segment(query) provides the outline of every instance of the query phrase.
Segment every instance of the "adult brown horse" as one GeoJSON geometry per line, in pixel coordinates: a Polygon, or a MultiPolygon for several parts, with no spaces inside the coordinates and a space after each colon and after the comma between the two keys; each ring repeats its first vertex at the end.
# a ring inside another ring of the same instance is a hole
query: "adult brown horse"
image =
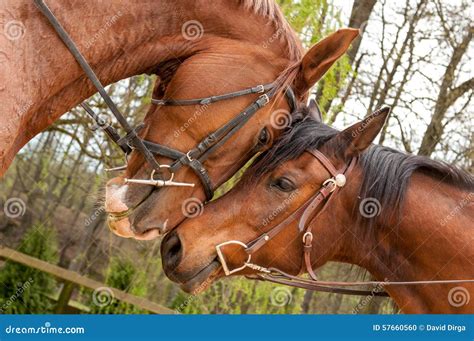
{"type": "MultiPolygon", "coordinates": [[[[105,85],[140,73],[155,73],[160,77],[154,92],[155,97],[179,99],[197,98],[221,94],[279,80],[280,88],[292,86],[299,100],[304,99],[308,90],[347,49],[357,34],[357,30],[340,30],[316,45],[303,56],[299,41],[273,0],[255,1],[140,1],[88,2],[48,0],[47,4],[63,25],[105,85]]],[[[0,60],[2,67],[0,78],[0,98],[3,110],[0,119],[0,175],[4,173],[19,149],[37,134],[44,130],[65,112],[93,94],[95,90],[78,65],[52,28],[31,1],[6,0],[1,5],[3,33],[0,37],[0,60]]],[[[110,225],[120,236],[150,239],[175,226],[185,218],[181,208],[184,199],[192,197],[204,202],[203,188],[198,185],[193,188],[164,188],[157,190],[151,186],[124,184],[124,177],[139,179],[148,178],[150,174],[140,155],[133,152],[126,174],[108,182],[106,194],[106,210],[113,218],[110,225]]],[[[182,151],[191,149],[208,134],[224,124],[257,98],[258,93],[215,103],[204,108],[171,106],[159,107],[152,105],[145,119],[146,128],[140,134],[148,140],[182,151]],[[190,123],[194,116],[199,116],[195,123],[190,123]]],[[[260,111],[236,134],[207,160],[205,165],[214,187],[223,183],[255,153],[268,147],[279,131],[270,125],[272,111],[289,108],[284,96],[276,96],[268,106],[260,111]]],[[[199,184],[199,178],[189,169],[185,167],[176,174],[175,180],[199,184]]],[[[159,163],[166,164],[168,160],[159,157],[159,163]]]]}
{"type": "Polygon", "coordinates": [[[239,184],[221,199],[206,206],[202,216],[184,222],[164,239],[162,245],[163,266],[169,278],[182,284],[183,290],[190,291],[204,288],[216,278],[224,276],[220,261],[228,273],[267,276],[265,268],[273,267],[287,273],[283,278],[289,279],[306,269],[314,279],[313,269],[319,267],[328,261],[346,262],[364,267],[380,281],[392,282],[401,281],[471,280],[471,282],[383,286],[405,313],[474,313],[474,305],[471,297],[474,293],[474,211],[472,207],[474,184],[473,176],[446,164],[419,156],[409,155],[384,147],[370,145],[383,126],[389,110],[381,110],[364,120],[340,132],[308,117],[294,123],[290,130],[281,135],[272,148],[263,154],[247,172],[239,184]]]}

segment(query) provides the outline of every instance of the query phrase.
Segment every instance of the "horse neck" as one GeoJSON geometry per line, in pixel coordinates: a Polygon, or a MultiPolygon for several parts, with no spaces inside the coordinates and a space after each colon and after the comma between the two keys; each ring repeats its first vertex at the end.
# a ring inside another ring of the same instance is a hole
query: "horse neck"
{"type": "MultiPolygon", "coordinates": [[[[265,38],[272,35],[274,29],[261,18],[255,19],[243,9],[220,1],[208,7],[204,2],[188,1],[168,2],[160,1],[104,2],[86,2],[47,0],[47,4],[69,33],[104,85],[135,75],[153,71],[154,67],[171,58],[183,58],[212,45],[213,39],[228,38],[263,42],[265,38]],[[205,39],[200,42],[183,36],[184,24],[193,20],[202,26],[205,39]],[[237,32],[238,36],[232,36],[231,32],[237,32]]],[[[44,130],[64,113],[96,92],[80,68],[41,13],[30,0],[6,1],[8,17],[1,18],[6,22],[13,20],[23,23],[24,33],[19,39],[10,40],[0,34],[0,56],[4,69],[0,75],[0,98],[5,114],[0,115],[0,177],[2,175],[19,149],[38,133],[44,130]]],[[[283,50],[276,39],[267,49],[283,50]]]]}
{"type": "MultiPolygon", "coordinates": [[[[474,214],[472,207],[473,193],[461,190],[420,173],[414,173],[407,189],[402,210],[397,221],[382,225],[376,221],[373,231],[367,231],[367,227],[354,224],[355,215],[359,213],[358,201],[353,211],[354,215],[348,216],[344,226],[351,226],[352,232],[345,235],[352,237],[345,238],[335,259],[359,265],[367,269],[379,281],[405,281],[455,279],[474,279],[474,250],[472,246],[474,232],[472,225],[474,214]]],[[[457,284],[402,286],[390,286],[384,287],[403,312],[410,313],[473,313],[473,304],[468,304],[457,307],[452,303],[456,290],[474,292],[474,286],[471,282],[457,284]],[[460,286],[465,289],[452,289],[460,286]]],[[[352,193],[345,194],[357,199],[358,192],[353,188],[352,193]]],[[[381,207],[380,216],[389,213],[381,207]]]]}

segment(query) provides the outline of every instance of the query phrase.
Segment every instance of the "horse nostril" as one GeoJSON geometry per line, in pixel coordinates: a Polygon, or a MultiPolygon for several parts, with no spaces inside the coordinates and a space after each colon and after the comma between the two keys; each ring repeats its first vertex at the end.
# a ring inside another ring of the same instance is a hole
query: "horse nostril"
{"type": "Polygon", "coordinates": [[[181,260],[182,254],[182,246],[181,242],[177,233],[173,231],[166,235],[162,242],[162,246],[161,250],[164,270],[167,271],[173,271],[179,264],[181,260]]]}

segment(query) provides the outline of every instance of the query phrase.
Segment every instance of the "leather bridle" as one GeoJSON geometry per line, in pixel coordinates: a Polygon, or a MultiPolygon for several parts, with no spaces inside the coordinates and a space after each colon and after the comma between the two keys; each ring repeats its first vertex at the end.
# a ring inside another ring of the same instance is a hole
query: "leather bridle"
{"type": "MultiPolygon", "coordinates": [[[[118,145],[127,157],[135,149],[142,154],[152,170],[149,179],[125,179],[126,183],[149,185],[158,187],[173,186],[181,187],[185,186],[194,187],[194,183],[177,182],[173,180],[175,172],[184,166],[189,166],[201,181],[207,200],[211,200],[214,194],[214,186],[203,163],[215,150],[221,146],[246,124],[254,115],[258,111],[269,103],[275,96],[279,88],[277,82],[263,84],[237,91],[224,94],[195,99],[152,99],[153,104],[164,106],[173,106],[206,105],[247,95],[258,94],[258,98],[227,123],[200,141],[196,147],[184,152],[156,143],[142,139],[138,135],[138,131],[143,128],[143,124],[133,128],[129,124],[105,90],[102,84],[69,35],[64,29],[56,17],[42,0],[34,0],[36,5],[49,21],[70,52],[82,68],[86,76],[90,79],[126,134],[122,138],[117,131],[109,125],[104,125],[100,117],[85,103],[80,104],[84,109],[98,124],[114,143],[118,145]],[[157,155],[173,160],[172,164],[161,164],[155,159],[157,155]],[[169,174],[167,180],[163,175],[165,168],[169,174]],[[158,180],[155,175],[159,176],[158,180]]],[[[295,95],[291,87],[286,87],[285,94],[290,108],[290,112],[296,109],[297,104],[295,95]]],[[[108,170],[123,170],[127,166],[120,166],[108,170]]]]}
{"type": "Polygon", "coordinates": [[[312,229],[313,223],[328,206],[334,196],[344,187],[347,178],[357,163],[357,158],[352,158],[348,164],[337,170],[332,163],[324,154],[317,150],[305,150],[323,165],[330,175],[323,183],[319,190],[283,221],[247,244],[238,240],[227,241],[216,246],[217,255],[226,276],[233,274],[248,268],[255,270],[257,274],[246,277],[252,279],[263,280],[310,290],[344,294],[356,295],[389,296],[383,289],[385,286],[404,285],[439,284],[474,282],[474,279],[462,280],[403,281],[372,281],[358,282],[322,281],[318,279],[313,269],[311,261],[312,244],[314,237],[312,229]],[[298,221],[298,229],[302,236],[303,252],[300,274],[306,271],[309,275],[309,279],[291,275],[279,269],[272,267],[264,267],[251,262],[252,256],[267,243],[292,224],[294,221],[298,221]],[[247,255],[247,259],[242,266],[230,269],[225,256],[223,248],[230,245],[242,247],[247,255]],[[368,285],[377,286],[372,290],[363,290],[347,288],[368,285]]]}

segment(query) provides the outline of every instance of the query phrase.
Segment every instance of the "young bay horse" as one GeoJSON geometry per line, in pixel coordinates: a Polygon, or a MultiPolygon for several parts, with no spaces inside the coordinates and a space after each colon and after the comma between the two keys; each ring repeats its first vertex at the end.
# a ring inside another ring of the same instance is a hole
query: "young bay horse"
{"type": "Polygon", "coordinates": [[[329,261],[339,261],[358,265],[366,269],[379,281],[426,281],[468,279],[470,283],[402,285],[388,285],[384,288],[404,313],[474,313],[474,307],[474,214],[473,205],[474,179],[472,175],[445,163],[371,144],[385,123],[389,110],[381,110],[340,132],[310,117],[295,121],[292,127],[279,137],[273,147],[261,155],[245,174],[240,182],[222,198],[207,205],[201,216],[184,222],[164,239],[161,247],[164,270],[169,278],[181,284],[183,289],[189,292],[202,290],[218,278],[225,276],[223,267],[237,275],[257,275],[262,268],[276,268],[290,275],[298,275],[304,270],[310,272],[329,261]],[[241,266],[248,261],[259,266],[241,266]],[[311,204],[318,203],[307,210],[309,197],[311,204]],[[306,269],[304,255],[309,255],[306,269]],[[304,213],[294,215],[303,207],[304,213]]]}
{"type": "MultiPolygon", "coordinates": [[[[166,1],[149,0],[101,2],[62,0],[44,0],[69,34],[104,85],[141,73],[158,74],[158,80],[154,93],[155,98],[189,99],[222,94],[276,81],[279,86],[278,94],[267,106],[260,110],[204,163],[213,187],[219,186],[256,153],[269,147],[280,131],[271,124],[272,112],[289,109],[288,102],[282,94],[286,87],[292,87],[298,100],[305,100],[308,91],[348,48],[359,31],[351,29],[339,30],[303,53],[300,41],[273,0],[208,1],[204,0],[166,1]]],[[[49,23],[31,0],[6,0],[1,5],[3,32],[0,36],[0,99],[2,106],[0,117],[0,176],[4,174],[17,152],[35,136],[49,127],[63,114],[90,96],[96,91],[49,23]]],[[[149,178],[150,171],[140,154],[133,152],[125,174],[111,180],[106,187],[105,209],[109,215],[110,227],[118,236],[151,239],[171,229],[186,218],[181,206],[186,199],[193,198],[201,202],[205,200],[204,191],[193,171],[184,166],[175,176],[175,181],[196,183],[196,187],[162,188],[124,183],[125,178],[140,179],[149,178]]],[[[257,98],[259,94],[252,94],[204,106],[151,106],[145,118],[145,128],[139,133],[146,139],[184,152],[193,147],[211,132],[222,126],[257,98]]],[[[171,161],[160,156],[161,165],[171,161]]]]}

